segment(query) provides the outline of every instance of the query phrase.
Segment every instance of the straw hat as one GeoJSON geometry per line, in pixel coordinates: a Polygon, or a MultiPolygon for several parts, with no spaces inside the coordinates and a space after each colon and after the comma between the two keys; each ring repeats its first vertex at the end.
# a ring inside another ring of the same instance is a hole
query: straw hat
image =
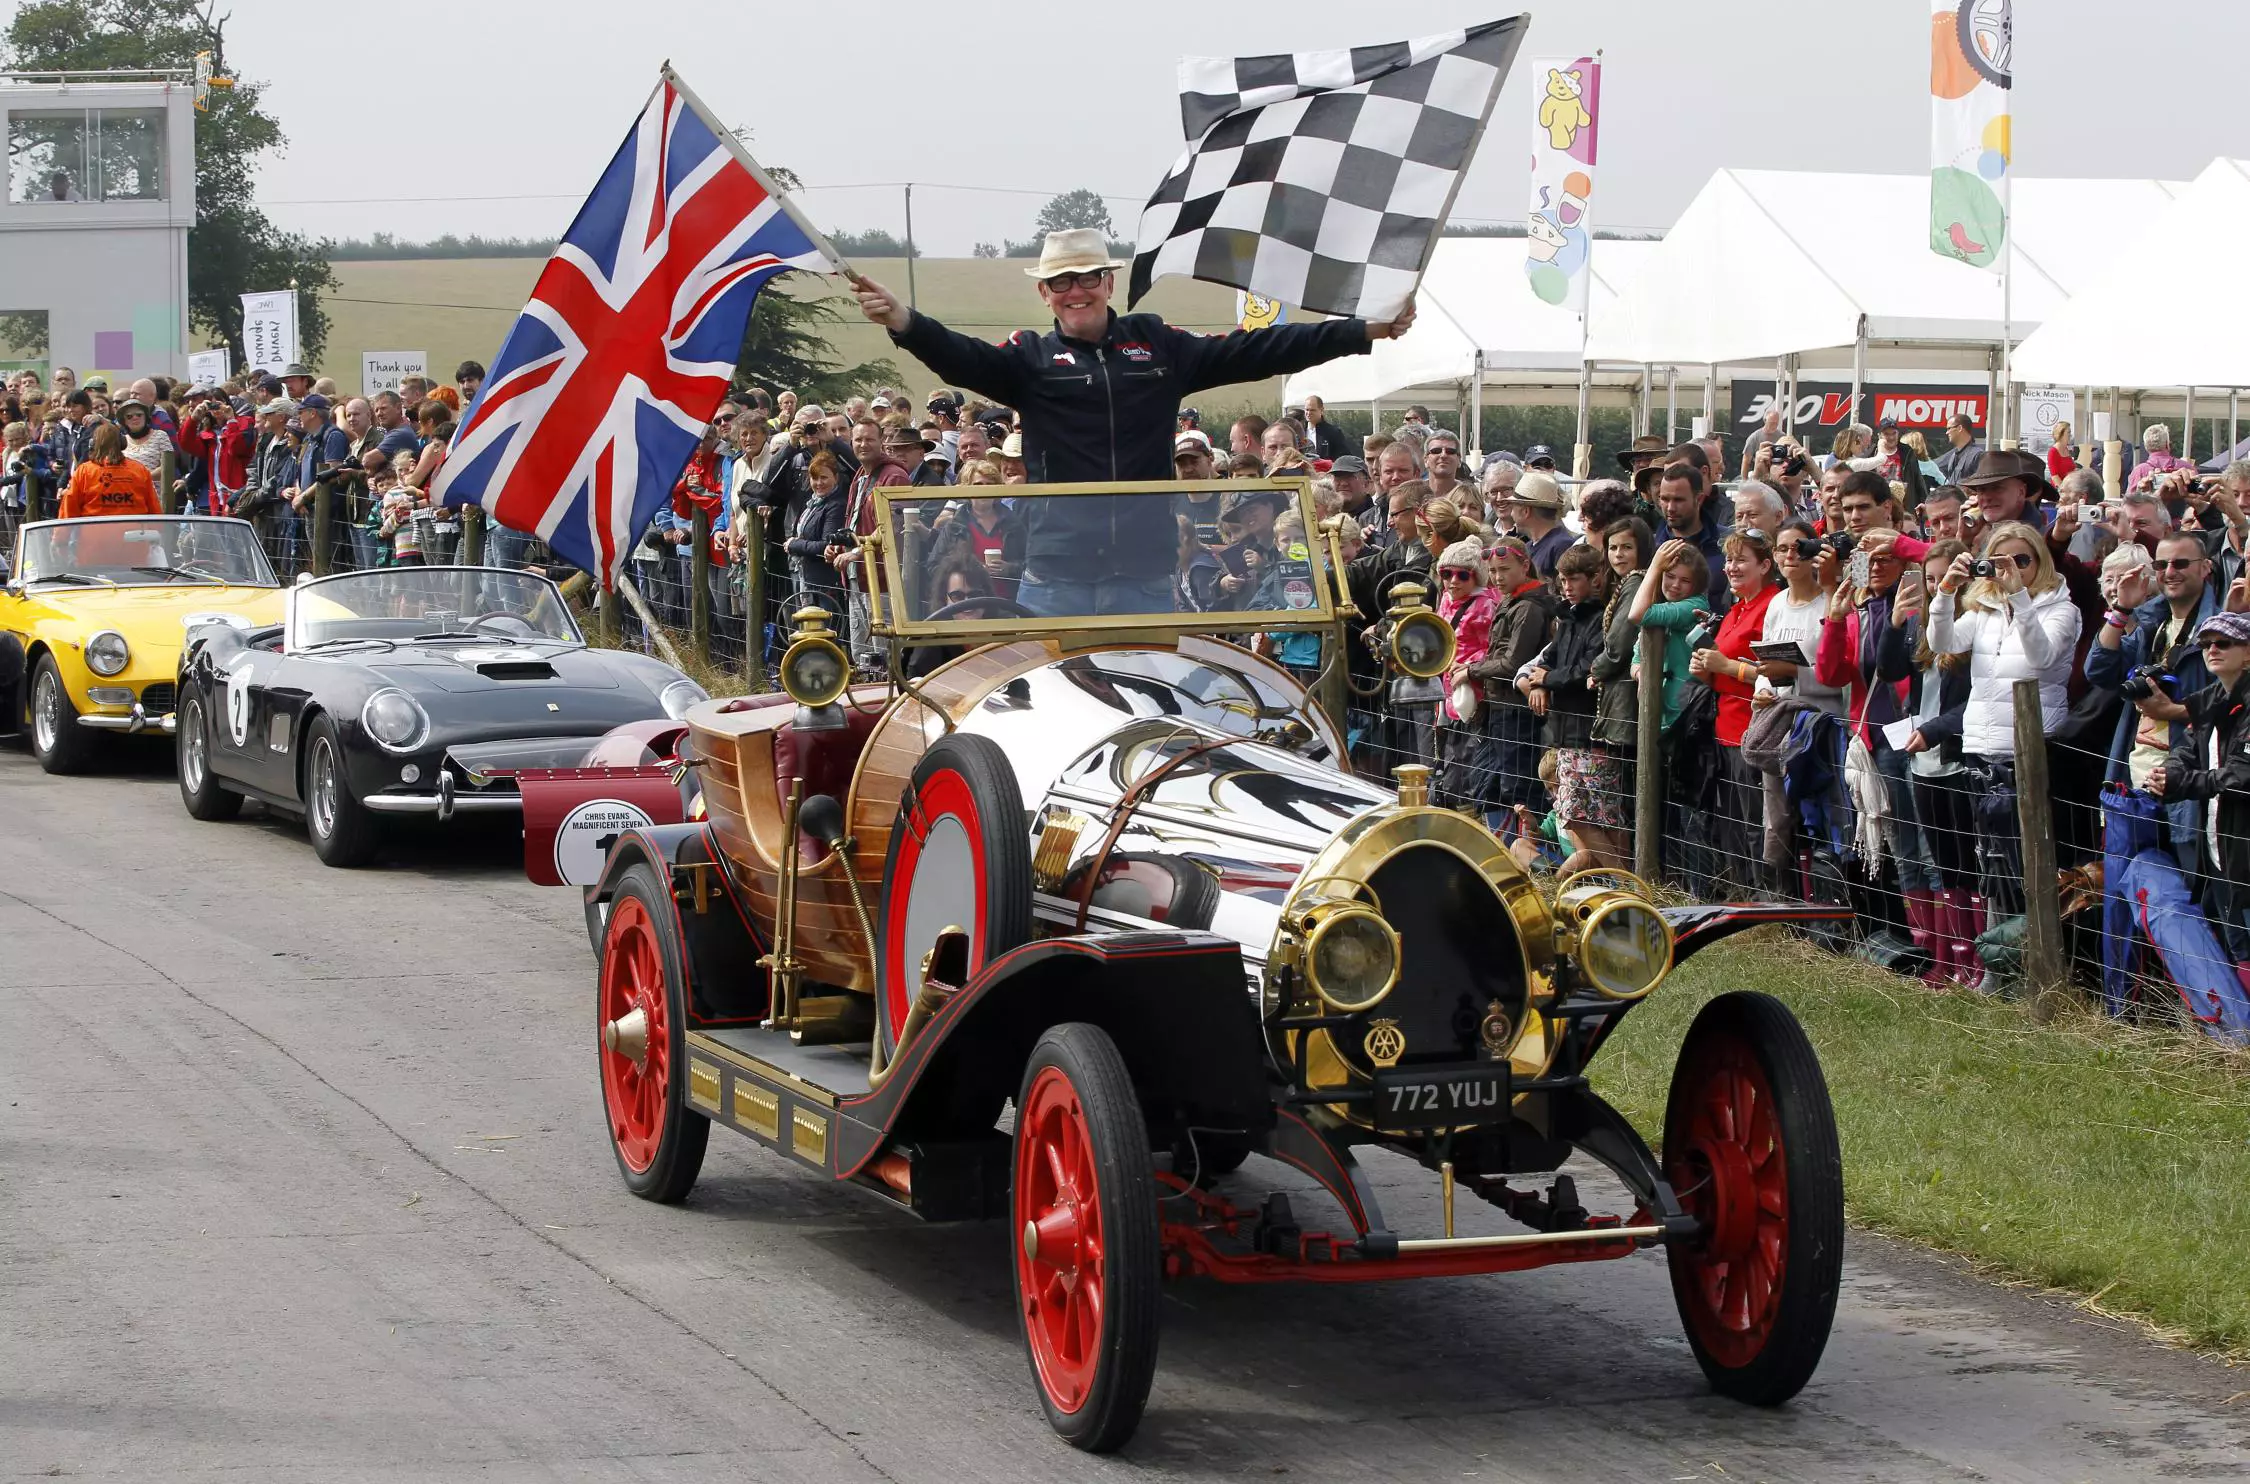
{"type": "Polygon", "coordinates": [[[1045,237],[1040,258],[1035,266],[1024,270],[1027,276],[1042,280],[1066,273],[1125,268],[1128,262],[1110,257],[1106,235],[1098,229],[1084,228],[1050,232],[1045,237]]]}

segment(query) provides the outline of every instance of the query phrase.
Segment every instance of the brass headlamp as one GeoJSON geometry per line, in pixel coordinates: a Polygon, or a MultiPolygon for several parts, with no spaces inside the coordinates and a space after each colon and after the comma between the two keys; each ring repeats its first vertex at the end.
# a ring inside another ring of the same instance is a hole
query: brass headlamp
{"type": "Polygon", "coordinates": [[[795,725],[802,730],[828,730],[848,725],[837,704],[850,684],[851,668],[849,658],[829,627],[829,613],[818,605],[808,605],[792,615],[798,629],[782,659],[779,670],[781,685],[800,708],[795,725]]]}
{"type": "Polygon", "coordinates": [[[1607,1000],[1628,1001],[1644,998],[1660,984],[1672,968],[1674,945],[1673,931],[1661,912],[1642,895],[1608,884],[1573,885],[1566,881],[1554,907],[1559,947],[1564,949],[1594,993],[1607,1000]]]}
{"type": "Polygon", "coordinates": [[[1451,668],[1456,655],[1457,639],[1451,623],[1426,605],[1426,589],[1418,583],[1401,583],[1392,590],[1392,605],[1386,614],[1389,626],[1388,660],[1397,677],[1392,683],[1391,700],[1399,705],[1442,700],[1441,677],[1451,668]]]}

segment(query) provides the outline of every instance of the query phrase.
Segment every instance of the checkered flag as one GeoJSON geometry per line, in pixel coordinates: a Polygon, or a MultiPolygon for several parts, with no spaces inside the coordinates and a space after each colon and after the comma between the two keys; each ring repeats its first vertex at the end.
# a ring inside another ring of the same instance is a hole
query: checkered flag
{"type": "Polygon", "coordinates": [[[1181,64],[1183,126],[1190,143],[1142,212],[1129,298],[1136,302],[1159,276],[1182,275],[1244,289],[1319,312],[1387,321],[1403,308],[1421,276],[1528,24],[1528,15],[1418,40],[1371,47],[1233,59],[1185,58],[1181,64]]]}

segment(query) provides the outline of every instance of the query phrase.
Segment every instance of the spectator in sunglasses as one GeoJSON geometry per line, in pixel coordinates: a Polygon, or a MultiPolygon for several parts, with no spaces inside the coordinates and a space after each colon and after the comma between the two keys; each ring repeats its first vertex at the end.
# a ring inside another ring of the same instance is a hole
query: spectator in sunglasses
{"type": "Polygon", "coordinates": [[[2222,611],[2203,620],[2192,637],[2211,682],[2187,696],[2185,736],[2149,778],[2147,789],[2169,803],[2206,801],[2215,812],[2214,828],[2197,836],[2195,861],[2202,879],[2204,910],[2235,963],[2250,956],[2250,753],[2244,749],[2250,738],[2250,615],[2222,611]]]}
{"type": "MultiPolygon", "coordinates": [[[[2209,580],[2211,564],[2199,538],[2191,532],[2172,532],[2153,542],[2156,556],[2151,568],[2133,570],[2118,580],[2114,602],[2103,617],[2084,664],[2089,687],[2118,692],[2132,675],[2151,672],[2177,678],[2157,685],[2122,708],[2108,751],[2108,779],[2145,789],[2173,749],[2186,741],[2190,719],[2185,699],[2206,687],[2212,680],[2194,639],[2221,604],[2209,580]]],[[[2184,870],[2192,870],[2199,855],[2200,807],[2191,797],[2167,801],[2172,850],[2184,870]]]]}
{"type": "Polygon", "coordinates": [[[1485,552],[1480,542],[1472,538],[1451,543],[1441,552],[1436,569],[1440,594],[1437,611],[1454,627],[1457,642],[1453,668],[1446,675],[1447,696],[1438,703],[1437,740],[1439,791],[1443,805],[1481,813],[1491,805],[1497,727],[1492,708],[1482,704],[1482,682],[1470,670],[1487,658],[1497,612],[1496,596],[1485,584],[1485,552]]]}

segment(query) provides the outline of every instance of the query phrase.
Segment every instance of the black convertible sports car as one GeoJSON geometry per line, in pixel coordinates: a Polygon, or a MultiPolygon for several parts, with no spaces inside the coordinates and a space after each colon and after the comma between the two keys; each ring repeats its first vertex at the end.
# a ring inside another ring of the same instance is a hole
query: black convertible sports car
{"type": "Polygon", "coordinates": [[[577,766],[601,736],[624,722],[680,715],[707,693],[678,670],[641,654],[588,647],[554,584],[528,572],[472,567],[403,567],[349,573],[303,583],[288,594],[285,621],[274,628],[215,621],[190,631],[179,676],[177,745],[181,794],[190,814],[205,821],[231,818],[246,796],[305,817],[315,851],[329,866],[363,865],[376,851],[385,814],[422,814],[446,820],[461,812],[521,811],[515,770],[577,766]]]}

